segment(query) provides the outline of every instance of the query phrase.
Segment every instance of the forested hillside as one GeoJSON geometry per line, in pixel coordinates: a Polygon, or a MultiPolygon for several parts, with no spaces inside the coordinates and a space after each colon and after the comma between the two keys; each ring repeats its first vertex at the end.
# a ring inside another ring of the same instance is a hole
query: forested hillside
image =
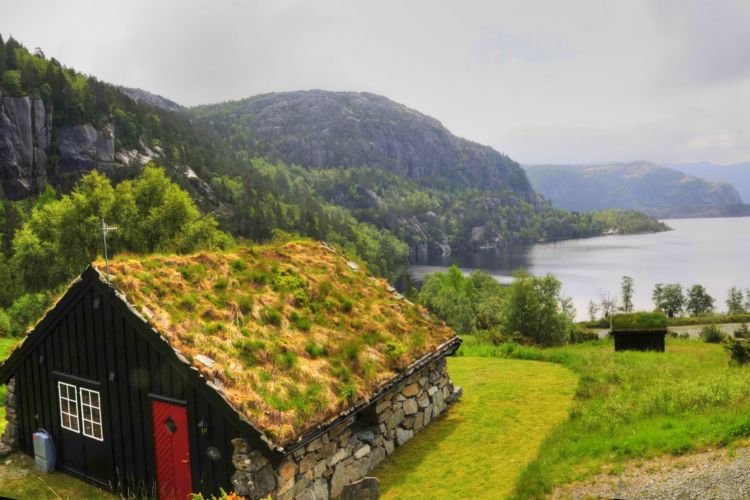
{"type": "MultiPolygon", "coordinates": [[[[233,113],[234,103],[188,110],[167,99],[140,90],[117,87],[78,72],[39,51],[29,51],[12,38],[0,39],[0,235],[4,276],[0,308],[13,307],[36,293],[46,294],[75,275],[98,250],[97,229],[100,217],[127,227],[124,217],[149,218],[149,210],[175,210],[197,224],[200,213],[211,215],[204,223],[225,235],[262,241],[281,231],[328,241],[360,256],[374,272],[394,279],[404,271],[408,256],[496,246],[518,241],[537,241],[596,235],[609,231],[640,232],[666,229],[655,221],[635,212],[577,214],[554,208],[530,189],[526,176],[516,163],[496,151],[450,135],[437,121],[384,98],[367,94],[331,94],[333,100],[376,102],[376,107],[357,105],[346,109],[348,127],[338,122],[326,131],[315,125],[321,109],[308,114],[303,99],[290,109],[285,105],[277,115],[265,108],[266,120],[277,120],[284,141],[256,138],[249,115],[233,113]],[[326,135],[326,161],[305,169],[280,152],[302,140],[295,119],[315,136],[326,135]],[[361,152],[362,140],[381,133],[386,137],[370,156],[361,152]],[[141,191],[146,198],[129,200],[128,187],[144,182],[155,187],[141,191]],[[147,166],[158,165],[162,176],[156,181],[147,166]],[[77,229],[68,231],[62,221],[77,229]],[[104,175],[90,177],[92,170],[104,175]]],[[[192,222],[170,236],[171,246],[133,246],[117,235],[112,242],[112,251],[181,251],[189,247],[177,243],[194,237],[192,222]]],[[[196,246],[219,244],[212,237],[196,246]]]]}

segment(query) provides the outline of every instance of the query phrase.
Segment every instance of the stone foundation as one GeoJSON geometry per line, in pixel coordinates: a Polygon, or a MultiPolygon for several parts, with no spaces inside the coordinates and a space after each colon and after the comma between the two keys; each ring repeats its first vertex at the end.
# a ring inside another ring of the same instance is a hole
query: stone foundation
{"type": "Polygon", "coordinates": [[[393,388],[385,395],[364,409],[292,453],[276,468],[257,450],[251,450],[244,439],[233,439],[234,448],[233,463],[236,469],[232,479],[236,493],[251,498],[264,498],[270,494],[277,499],[297,499],[316,500],[341,497],[345,486],[363,478],[397,447],[405,444],[462,395],[462,389],[453,385],[448,374],[446,360],[442,358],[428,365],[393,388]]]}
{"type": "Polygon", "coordinates": [[[0,456],[4,455],[18,448],[18,436],[17,413],[15,388],[16,390],[15,378],[11,378],[8,382],[6,386],[5,408],[6,412],[6,425],[5,430],[0,440],[0,456]]]}

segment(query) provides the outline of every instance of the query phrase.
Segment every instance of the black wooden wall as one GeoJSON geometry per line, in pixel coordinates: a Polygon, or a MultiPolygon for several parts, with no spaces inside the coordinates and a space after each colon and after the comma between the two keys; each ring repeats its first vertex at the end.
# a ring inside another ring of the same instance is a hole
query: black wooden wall
{"type": "Polygon", "coordinates": [[[57,380],[75,382],[74,376],[99,384],[91,387],[101,391],[104,432],[104,443],[89,443],[82,449],[70,450],[60,449],[58,453],[82,456],[82,460],[96,463],[101,470],[86,474],[88,481],[99,480],[111,486],[130,487],[139,481],[152,486],[156,478],[151,413],[151,403],[153,395],[186,402],[190,432],[190,448],[193,489],[208,494],[219,494],[219,487],[231,492],[232,454],[231,438],[240,436],[240,431],[191,384],[187,366],[163,355],[164,349],[157,349],[158,337],[144,332],[145,326],[105,286],[91,282],[80,288],[73,297],[65,297],[68,302],[60,314],[45,327],[44,338],[23,361],[15,372],[21,450],[33,455],[32,432],[42,427],[52,435],[58,449],[69,441],[61,433],[69,432],[60,428],[57,380]],[[222,452],[219,460],[210,460],[207,450],[211,445],[222,452]],[[200,436],[197,423],[203,419],[208,425],[208,435],[200,436]]]}

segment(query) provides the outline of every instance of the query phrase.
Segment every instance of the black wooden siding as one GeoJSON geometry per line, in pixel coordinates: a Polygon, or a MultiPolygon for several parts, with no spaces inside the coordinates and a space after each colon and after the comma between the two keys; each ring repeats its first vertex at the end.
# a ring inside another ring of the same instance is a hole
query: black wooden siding
{"type": "MultiPolygon", "coordinates": [[[[111,465],[104,482],[113,485],[133,485],[133,478],[152,485],[156,478],[151,413],[152,396],[156,395],[186,402],[190,435],[190,449],[193,489],[209,494],[218,494],[220,487],[230,492],[231,459],[232,449],[230,440],[242,434],[190,384],[187,367],[166,359],[153,344],[161,341],[158,337],[143,334],[143,325],[103,286],[89,283],[76,293],[69,304],[41,334],[49,333],[20,364],[16,370],[20,442],[21,449],[33,455],[32,432],[42,427],[52,435],[56,446],[60,448],[61,432],[69,432],[60,428],[57,380],[67,381],[56,372],[98,382],[102,398],[104,443],[111,465]],[[221,451],[221,460],[213,461],[208,458],[207,449],[213,445],[221,451]],[[206,437],[199,436],[197,425],[202,418],[208,423],[209,431],[206,437]]],[[[97,453],[87,448],[74,453],[97,453]]],[[[66,380],[77,385],[75,380],[66,380]]]]}

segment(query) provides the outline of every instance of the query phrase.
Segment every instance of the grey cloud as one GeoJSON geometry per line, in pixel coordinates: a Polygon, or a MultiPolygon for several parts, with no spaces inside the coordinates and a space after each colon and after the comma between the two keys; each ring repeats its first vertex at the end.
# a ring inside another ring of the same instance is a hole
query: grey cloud
{"type": "Polygon", "coordinates": [[[667,161],[705,160],[735,162],[750,160],[745,138],[750,137],[750,112],[741,103],[750,102],[750,5],[744,0],[615,0],[604,2],[600,0],[480,0],[468,2],[425,0],[317,0],[232,1],[130,0],[126,3],[103,0],[1,0],[0,34],[12,34],[31,48],[38,46],[70,66],[114,83],[143,88],[187,105],[235,99],[266,92],[301,89],[364,90],[379,93],[433,116],[458,134],[490,145],[525,163],[623,160],[639,158],[667,161]]]}

